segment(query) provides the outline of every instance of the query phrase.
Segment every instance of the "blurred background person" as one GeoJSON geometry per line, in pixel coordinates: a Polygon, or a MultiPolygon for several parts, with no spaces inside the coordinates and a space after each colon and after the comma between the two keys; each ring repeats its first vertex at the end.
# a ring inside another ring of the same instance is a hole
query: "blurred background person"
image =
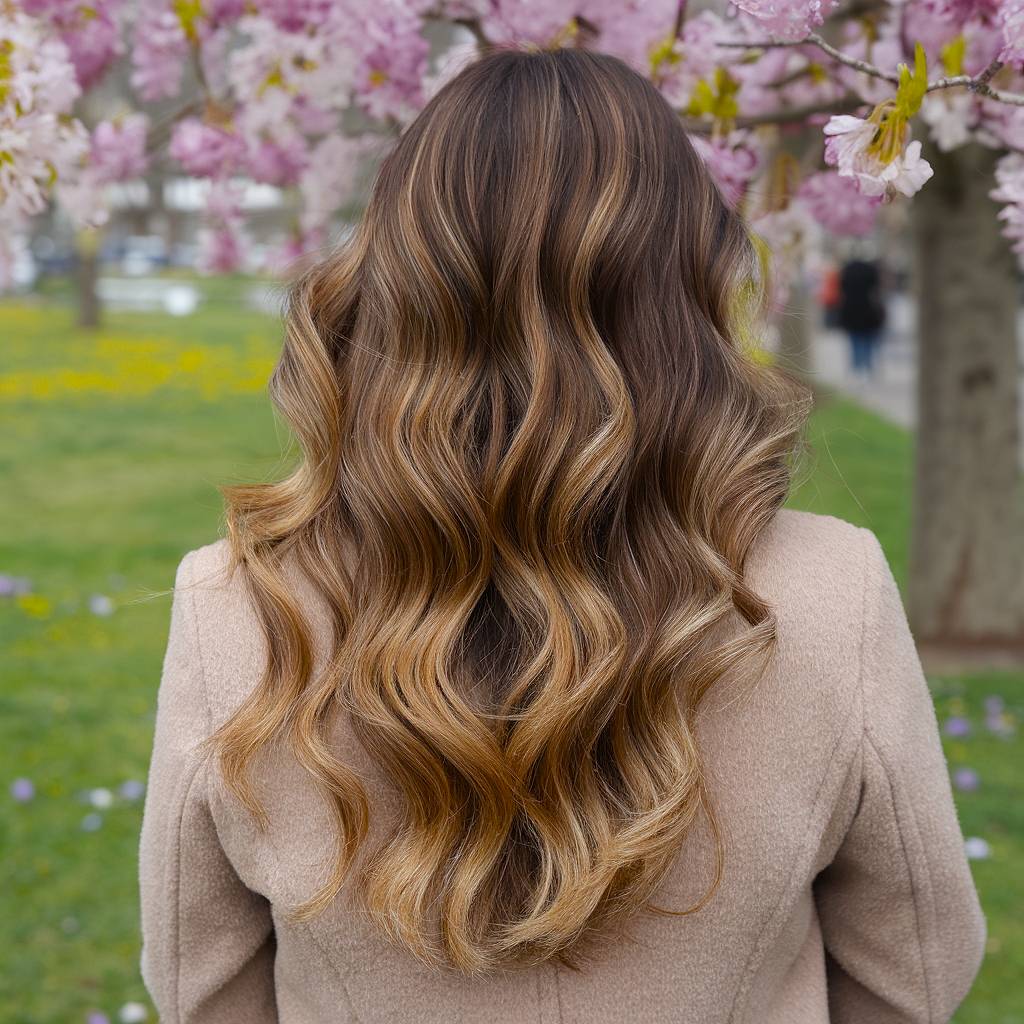
{"type": "Polygon", "coordinates": [[[850,365],[855,376],[867,380],[874,376],[877,350],[882,340],[886,317],[882,286],[882,275],[877,261],[856,256],[843,266],[839,279],[838,325],[848,336],[850,348],[850,365]]]}

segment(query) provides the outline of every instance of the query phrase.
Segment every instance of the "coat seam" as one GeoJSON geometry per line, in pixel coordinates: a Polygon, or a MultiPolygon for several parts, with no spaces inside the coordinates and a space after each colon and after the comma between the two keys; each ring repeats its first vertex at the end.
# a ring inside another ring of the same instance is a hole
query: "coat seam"
{"type": "MultiPolygon", "coordinates": [[[[801,858],[794,858],[791,869],[774,905],[762,924],[753,948],[744,965],[728,1019],[731,1024],[737,1021],[741,1001],[745,1004],[751,980],[763,956],[762,946],[766,935],[781,909],[801,858]]],[[[861,712],[860,718],[861,746],[863,741],[864,702],[863,697],[864,651],[867,628],[868,562],[868,544],[864,543],[861,570],[861,599],[860,634],[857,646],[858,657],[857,680],[852,700],[859,700],[861,712]]],[[[836,757],[852,727],[849,723],[840,730],[815,793],[808,822],[797,852],[802,856],[805,852],[810,840],[811,827],[816,817],[826,784],[832,776],[836,757]]],[[[871,536],[866,530],[862,533],[871,536]]]]}
{"type": "MultiPolygon", "coordinates": [[[[328,968],[339,979],[352,1020],[358,1023],[361,1019],[351,995],[346,975],[331,958],[330,950],[317,934],[311,922],[303,921],[301,927],[319,952],[328,968]]],[[[288,889],[288,894],[293,902],[298,902],[296,893],[287,880],[287,874],[284,869],[284,860],[272,835],[272,829],[268,828],[265,832],[260,833],[263,837],[280,875],[284,887],[288,889]]]]}
{"type": "MultiPolygon", "coordinates": [[[[176,836],[174,864],[175,872],[175,972],[175,1019],[181,1022],[182,942],[182,918],[181,853],[186,810],[202,766],[202,760],[197,760],[185,789],[184,796],[181,802],[176,827],[176,836]]],[[[183,568],[186,581],[187,606],[185,610],[186,617],[190,619],[191,632],[196,652],[204,711],[209,728],[210,714],[201,646],[199,638],[194,594],[191,592],[193,555],[189,554],[184,561],[183,568]]]]}
{"type": "Polygon", "coordinates": [[[173,945],[174,949],[175,976],[174,983],[174,1009],[173,1020],[179,1022],[183,1020],[181,1008],[182,958],[182,916],[181,855],[182,841],[186,811],[203,766],[202,761],[196,761],[184,789],[184,794],[180,804],[175,827],[176,837],[173,860],[175,909],[174,926],[175,932],[173,945]]]}
{"type": "MultiPolygon", "coordinates": [[[[915,932],[917,939],[917,950],[924,990],[927,1018],[929,1022],[934,1021],[933,1003],[925,956],[920,903],[921,895],[915,880],[915,873],[904,835],[904,830],[893,784],[891,771],[877,744],[870,734],[870,730],[866,728],[864,735],[882,768],[888,790],[901,851],[907,870],[911,894],[911,902],[914,910],[915,932]]],[[[910,807],[910,817],[913,828],[917,832],[916,820],[910,807]]]]}
{"type": "MultiPolygon", "coordinates": [[[[862,672],[861,679],[862,730],[861,737],[861,755],[863,760],[865,743],[870,746],[883,771],[889,791],[895,825],[902,855],[906,864],[910,883],[919,958],[925,996],[925,1005],[928,1022],[934,1021],[932,996],[925,957],[918,889],[915,883],[914,871],[907,847],[892,779],[892,772],[874,737],[868,720],[867,707],[868,701],[862,672]]],[[[916,820],[911,806],[910,811],[911,823],[917,833],[916,820]]],[[[882,586],[879,580],[879,591],[882,586]]]]}
{"type": "Polygon", "coordinates": [[[212,706],[211,706],[203,648],[198,626],[198,615],[194,590],[194,576],[191,570],[194,557],[194,552],[187,556],[188,593],[193,640],[197,656],[199,670],[200,684],[207,727],[205,731],[207,737],[212,733],[213,721],[212,706]]]}

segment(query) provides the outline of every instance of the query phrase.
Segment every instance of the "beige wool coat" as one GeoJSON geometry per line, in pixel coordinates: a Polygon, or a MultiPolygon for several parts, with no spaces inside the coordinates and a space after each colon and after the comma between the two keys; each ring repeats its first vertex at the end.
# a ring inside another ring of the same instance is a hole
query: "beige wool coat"
{"type": "MultiPolygon", "coordinates": [[[[199,743],[241,703],[259,678],[265,643],[239,578],[228,578],[226,541],[188,553],[180,565],[158,704],[156,735],[141,839],[142,973],[162,1019],[169,1024],[620,1024],[937,1024],[948,1021],[971,985],[982,957],[986,929],[965,855],[933,707],[894,579],[874,534],[833,518],[786,510],[778,514],[749,559],[748,578],[778,615],[779,653],[760,683],[739,700],[722,685],[698,725],[725,840],[724,878],[711,903],[692,916],[637,915],[627,937],[610,943],[582,974],[548,964],[469,980],[452,972],[433,973],[380,936],[344,893],[320,918],[297,924],[288,911],[317,889],[334,841],[326,810],[301,769],[283,749],[268,759],[256,778],[271,824],[262,834],[225,790],[199,743]]],[[[654,902],[683,909],[701,895],[710,876],[710,840],[699,830],[688,839],[654,902]]],[[[348,722],[338,721],[335,742],[366,780],[375,819],[372,840],[396,812],[397,796],[360,748],[348,722]]],[[[318,636],[327,637],[325,610],[310,592],[306,609],[318,636]]]]}

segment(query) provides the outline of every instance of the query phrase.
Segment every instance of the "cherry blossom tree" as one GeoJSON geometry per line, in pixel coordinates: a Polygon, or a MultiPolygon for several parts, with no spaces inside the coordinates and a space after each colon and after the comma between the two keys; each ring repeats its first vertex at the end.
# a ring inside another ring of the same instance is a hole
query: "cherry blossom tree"
{"type": "Polygon", "coordinates": [[[323,245],[339,209],[351,201],[366,153],[381,153],[450,74],[488,45],[588,46],[616,54],[650,77],[681,116],[728,202],[739,208],[776,257],[777,301],[784,303],[787,270],[798,266],[802,248],[821,231],[854,236],[870,234],[885,205],[907,203],[918,258],[920,389],[911,609],[920,640],[1020,647],[1024,642],[1024,532],[1019,473],[1016,257],[1024,262],[1024,0],[613,0],[11,0],[0,0],[0,279],[36,215],[55,203],[78,224],[100,226],[109,215],[109,186],[160,165],[209,182],[201,236],[201,266],[212,272],[233,270],[246,252],[242,182],[265,182],[292,192],[298,205],[291,238],[278,263],[323,245]],[[82,100],[105,86],[113,68],[128,65],[131,88],[110,115],[91,124],[82,100]]]}

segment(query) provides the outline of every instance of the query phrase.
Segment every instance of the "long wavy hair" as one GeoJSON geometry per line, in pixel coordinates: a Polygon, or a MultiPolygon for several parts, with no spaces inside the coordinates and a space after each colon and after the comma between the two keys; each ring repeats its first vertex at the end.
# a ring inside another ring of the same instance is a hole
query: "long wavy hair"
{"type": "Polygon", "coordinates": [[[750,326],[764,286],[758,258],[741,221],[723,200],[671,108],[649,82],[617,59],[576,48],[541,52],[493,52],[464,69],[433,98],[384,160],[364,216],[353,237],[295,284],[270,393],[301,444],[301,461],[282,481],[225,488],[233,564],[246,580],[268,644],[265,673],[249,699],[214,737],[225,781],[259,821],[266,819],[249,776],[254,757],[269,744],[284,740],[329,801],[339,837],[329,882],[296,912],[307,917],[324,910],[350,880],[383,931],[426,963],[470,973],[553,958],[578,968],[590,939],[653,904],[654,891],[700,818],[711,826],[717,863],[703,907],[720,880],[723,847],[694,726],[703,700],[731,669],[756,680],[775,644],[774,615],[743,576],[748,553],[787,495],[807,406],[804,390],[750,352],[750,326]],[[328,739],[338,714],[349,715],[357,737],[403,794],[401,820],[353,871],[371,813],[362,778],[328,739]],[[284,569],[290,557],[323,596],[335,626],[324,669],[314,675],[314,638],[284,569]]]}

